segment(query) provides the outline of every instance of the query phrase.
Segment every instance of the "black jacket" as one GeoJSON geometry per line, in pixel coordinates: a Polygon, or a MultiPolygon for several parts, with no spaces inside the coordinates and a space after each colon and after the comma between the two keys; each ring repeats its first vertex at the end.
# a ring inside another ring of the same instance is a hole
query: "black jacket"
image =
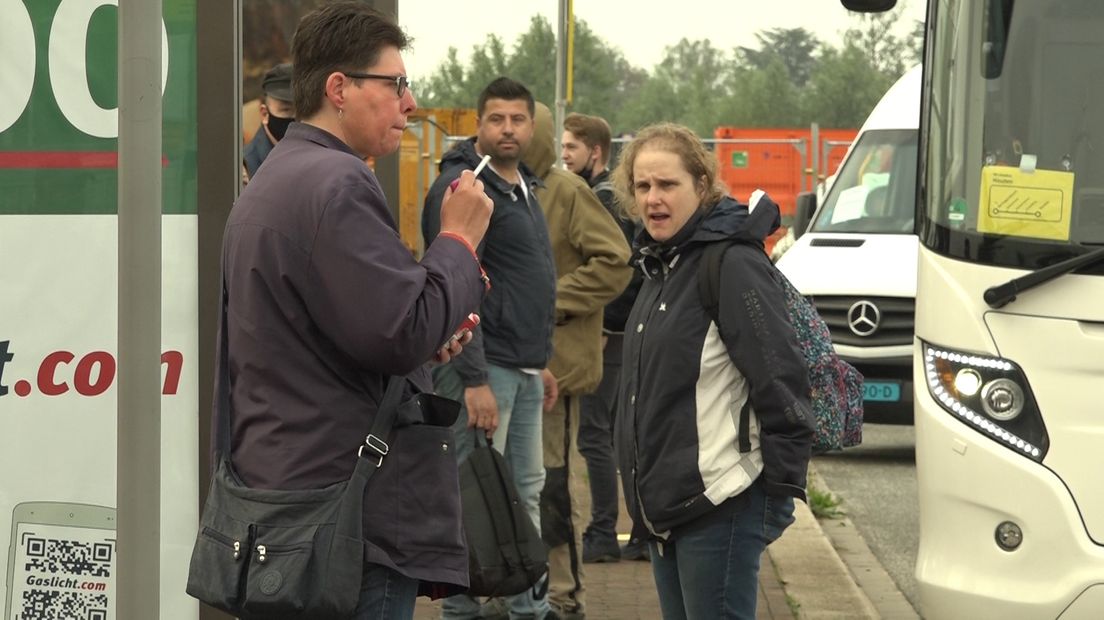
{"type": "Polygon", "coordinates": [[[243,158],[249,178],[253,177],[261,165],[273,149],[274,145],[270,140],[262,123],[258,128],[252,140],[246,146],[243,153],[243,158]]]}
{"type": "MultiPolygon", "coordinates": [[[[481,385],[487,382],[487,364],[510,368],[544,369],[551,357],[555,304],[556,276],[547,224],[534,192],[541,181],[522,163],[519,170],[528,187],[528,201],[522,199],[519,188],[504,180],[487,167],[479,174],[486,193],[493,201],[495,206],[487,232],[477,251],[491,283],[491,289],[484,298],[479,312],[481,321],[464,353],[452,362],[465,386],[481,385]]],[[[422,217],[422,233],[428,245],[440,231],[440,206],[447,186],[465,170],[474,170],[481,158],[475,151],[474,138],[462,142],[445,154],[440,165],[440,173],[426,196],[422,217]]]]}
{"type": "MultiPolygon", "coordinates": [[[[603,331],[608,334],[622,334],[627,319],[642,283],[642,276],[638,270],[634,270],[631,280],[623,292],[606,306],[603,317],[603,331]]],[[[639,231],[639,226],[621,212],[617,200],[616,192],[612,188],[609,169],[587,180],[590,187],[594,189],[599,199],[614,218],[630,246],[639,231]]]]}
{"type": "Polygon", "coordinates": [[[762,239],[778,225],[778,207],[765,198],[750,216],[747,207],[726,197],[709,211],[696,213],[676,236],[665,244],[655,244],[644,231],[637,240],[636,263],[646,277],[626,325],[616,438],[624,485],[637,499],[626,503],[635,520],[642,517],[656,535],[666,536],[671,528],[702,516],[727,499],[742,492],[761,475],[768,494],[803,497],[814,427],[806,366],[784,304],[784,297],[769,261],[762,256],[762,239]],[[724,254],[719,309],[721,328],[714,324],[702,305],[698,289],[698,269],[705,243],[728,238],[741,240],[724,254]],[[740,454],[737,443],[739,416],[745,403],[750,403],[750,453],[740,454]]]}

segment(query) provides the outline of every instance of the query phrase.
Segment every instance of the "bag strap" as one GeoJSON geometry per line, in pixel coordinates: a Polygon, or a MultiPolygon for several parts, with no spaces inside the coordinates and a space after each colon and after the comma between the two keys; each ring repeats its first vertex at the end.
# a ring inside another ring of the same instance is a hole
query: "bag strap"
{"type": "MultiPolygon", "coordinates": [[[[721,326],[719,315],[719,300],[721,280],[721,271],[724,255],[731,246],[737,242],[730,240],[723,240],[706,244],[698,271],[698,288],[700,301],[709,316],[717,326],[719,333],[721,326]]],[[[738,449],[740,453],[747,453],[751,451],[750,438],[750,400],[746,400],[741,409],[738,428],[738,449]]]]}
{"type": "MultiPolygon", "coordinates": [[[[214,413],[216,417],[215,436],[218,457],[231,463],[231,421],[232,413],[230,389],[227,319],[228,297],[224,267],[220,267],[220,312],[218,323],[219,354],[216,360],[217,393],[214,413]]],[[[358,451],[358,461],[352,478],[359,484],[361,480],[366,484],[372,472],[366,465],[373,464],[378,468],[389,450],[387,439],[396,417],[406,378],[396,375],[391,375],[369,432],[358,451]]]]}

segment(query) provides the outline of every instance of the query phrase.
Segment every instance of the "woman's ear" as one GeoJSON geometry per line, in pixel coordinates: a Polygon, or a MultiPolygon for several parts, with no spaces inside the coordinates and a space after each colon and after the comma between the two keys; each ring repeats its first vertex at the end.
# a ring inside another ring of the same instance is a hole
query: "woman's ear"
{"type": "Polygon", "coordinates": [[[699,178],[696,184],[700,201],[701,200],[704,201],[708,195],[708,188],[707,177],[703,175],[699,177],[699,178]]]}
{"type": "Polygon", "coordinates": [[[328,76],[324,85],[325,95],[337,109],[343,109],[345,101],[344,90],[352,83],[342,72],[333,72],[328,76]]]}

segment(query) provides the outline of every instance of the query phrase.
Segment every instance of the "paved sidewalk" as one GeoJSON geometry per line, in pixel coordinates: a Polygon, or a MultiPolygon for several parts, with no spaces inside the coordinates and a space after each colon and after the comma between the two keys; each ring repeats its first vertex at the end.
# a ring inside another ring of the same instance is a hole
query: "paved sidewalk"
{"type": "MultiPolygon", "coordinates": [[[[911,607],[886,608],[883,603],[887,600],[897,604],[904,598],[890,581],[873,581],[868,577],[863,581],[875,588],[879,606],[875,606],[857,583],[855,578],[807,506],[801,502],[796,502],[795,522],[761,557],[757,620],[832,619],[863,619],[904,617],[886,610],[911,611],[911,607]]],[[[584,564],[586,616],[589,620],[659,620],[661,615],[650,562],[622,561],[617,563],[584,564]]],[[[571,487],[581,500],[584,523],[589,519],[589,495],[585,481],[585,468],[577,452],[572,459],[573,471],[579,473],[571,487]]],[[[846,554],[859,560],[865,571],[878,571],[880,567],[869,550],[851,540],[846,554]]],[[[432,620],[440,617],[440,602],[419,598],[415,614],[415,620],[432,620]]],[[[631,526],[622,508],[617,529],[626,540],[631,526]]]]}

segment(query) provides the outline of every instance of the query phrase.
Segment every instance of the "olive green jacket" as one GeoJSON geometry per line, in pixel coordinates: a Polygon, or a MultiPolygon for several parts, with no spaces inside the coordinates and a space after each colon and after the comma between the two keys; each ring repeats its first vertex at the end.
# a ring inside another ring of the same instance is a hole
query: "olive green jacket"
{"type": "Polygon", "coordinates": [[[535,190],[548,224],[557,276],[555,312],[556,324],[553,335],[553,355],[548,367],[556,378],[561,394],[576,395],[594,392],[602,375],[601,339],[604,307],[624,290],[632,274],[628,262],[631,252],[620,229],[585,181],[577,175],[552,165],[557,159],[553,144],[553,125],[551,113],[543,104],[537,103],[535,133],[522,161],[544,180],[544,187],[535,190]]]}

